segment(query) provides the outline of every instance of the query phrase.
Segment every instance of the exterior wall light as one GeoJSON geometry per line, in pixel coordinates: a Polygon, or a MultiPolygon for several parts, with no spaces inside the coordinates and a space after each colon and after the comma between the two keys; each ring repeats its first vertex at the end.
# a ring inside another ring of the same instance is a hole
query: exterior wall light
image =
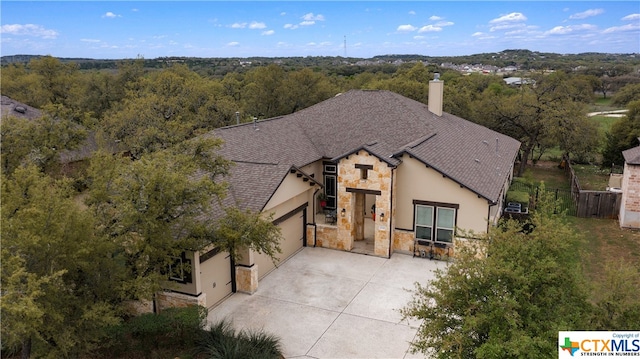
{"type": "Polygon", "coordinates": [[[381,213],[380,216],[380,220],[383,221],[384,221],[384,213],[381,213]]]}
{"type": "Polygon", "coordinates": [[[344,207],[341,211],[341,216],[344,217],[345,217],[346,213],[346,209],[344,207]]]}

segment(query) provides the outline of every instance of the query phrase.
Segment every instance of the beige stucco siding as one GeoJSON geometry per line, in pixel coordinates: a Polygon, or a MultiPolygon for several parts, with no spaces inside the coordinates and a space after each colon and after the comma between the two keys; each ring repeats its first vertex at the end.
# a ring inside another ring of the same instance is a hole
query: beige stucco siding
{"type": "Polygon", "coordinates": [[[457,214],[457,227],[466,231],[472,231],[476,233],[483,233],[487,231],[489,208],[488,201],[469,190],[461,187],[458,183],[448,178],[433,169],[427,167],[419,161],[406,155],[402,157],[403,162],[397,168],[397,188],[395,228],[409,230],[414,227],[414,209],[413,200],[437,202],[460,205],[457,214]]]}

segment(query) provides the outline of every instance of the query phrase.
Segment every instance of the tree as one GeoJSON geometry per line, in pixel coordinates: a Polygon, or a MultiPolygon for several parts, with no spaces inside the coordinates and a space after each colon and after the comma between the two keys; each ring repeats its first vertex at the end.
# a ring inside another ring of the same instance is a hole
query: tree
{"type": "MultiPolygon", "coordinates": [[[[75,149],[86,137],[86,131],[81,127],[67,119],[55,117],[51,115],[46,115],[40,118],[31,120],[14,117],[8,117],[2,121],[1,135],[2,139],[0,143],[2,163],[1,169],[3,173],[9,175],[19,166],[25,164],[34,164],[42,170],[50,170],[59,160],[60,151],[75,149]]],[[[56,105],[49,105],[49,111],[55,111],[56,105]]]]}
{"type": "Polygon", "coordinates": [[[436,279],[427,285],[417,285],[413,301],[401,311],[405,317],[411,317],[424,320],[412,349],[425,353],[433,352],[435,358],[549,358],[557,354],[557,332],[561,330],[584,329],[588,324],[591,309],[574,249],[579,237],[564,225],[562,216],[552,215],[553,210],[547,209],[549,201],[545,201],[532,216],[533,231],[528,234],[524,233],[522,224],[510,220],[501,227],[490,231],[483,243],[486,247],[486,256],[482,256],[466,247],[460,251],[455,261],[444,270],[437,272],[436,279]]]}
{"type": "Polygon", "coordinates": [[[522,175],[536,146],[549,146],[557,145],[568,153],[584,154],[593,151],[598,145],[598,134],[596,125],[586,119],[584,111],[584,104],[578,101],[583,98],[576,94],[576,90],[563,73],[555,73],[538,80],[535,86],[523,86],[515,93],[493,91],[493,87],[488,87],[483,98],[476,106],[478,116],[477,121],[486,126],[501,133],[511,136],[521,142],[521,157],[517,175],[522,175]],[[582,137],[576,138],[576,129],[580,129],[582,137]]]}
{"type": "Polygon", "coordinates": [[[221,124],[229,124],[231,117],[235,123],[235,109],[222,95],[222,87],[204,80],[183,65],[175,65],[170,68],[152,73],[149,77],[128,81],[125,100],[108,111],[101,123],[102,130],[113,140],[122,142],[129,150],[134,158],[139,158],[144,154],[166,149],[217,127],[221,124]]]}
{"type": "Polygon", "coordinates": [[[603,165],[607,166],[611,164],[623,165],[624,159],[622,155],[622,151],[629,149],[638,145],[638,139],[640,136],[640,100],[629,102],[627,107],[628,111],[626,115],[612,124],[610,132],[606,134],[606,143],[603,152],[603,165]]]}
{"type": "Polygon", "coordinates": [[[119,287],[126,299],[152,299],[167,278],[167,270],[173,261],[172,257],[179,257],[184,250],[197,250],[205,246],[200,233],[206,232],[204,223],[200,218],[208,209],[211,202],[224,195],[226,186],[219,177],[226,173],[230,164],[213,152],[221,143],[217,140],[198,139],[168,150],[146,155],[135,161],[104,154],[93,156],[89,172],[91,182],[88,203],[92,212],[97,219],[101,234],[105,235],[121,249],[128,273],[126,278],[119,287]]]}
{"type": "Polygon", "coordinates": [[[627,106],[632,101],[640,100],[640,82],[635,84],[629,84],[620,89],[612,98],[612,104],[617,105],[623,106],[627,106]]]}
{"type": "Polygon", "coordinates": [[[106,334],[105,328],[118,322],[117,309],[118,296],[112,289],[121,277],[117,262],[114,258],[115,248],[105,238],[96,235],[92,216],[82,210],[72,197],[70,182],[53,180],[33,166],[17,169],[11,178],[2,174],[2,205],[1,209],[2,229],[2,300],[0,304],[2,316],[2,347],[21,352],[23,358],[28,358],[32,353],[39,357],[75,357],[96,347],[106,334]]]}
{"type": "Polygon", "coordinates": [[[272,216],[265,217],[260,213],[256,213],[249,210],[244,211],[236,207],[229,207],[224,209],[225,214],[216,223],[209,238],[210,243],[214,244],[220,249],[229,253],[234,261],[238,261],[241,257],[241,249],[251,249],[257,252],[266,254],[275,261],[277,254],[282,252],[278,244],[281,239],[280,228],[272,223],[272,216]]]}

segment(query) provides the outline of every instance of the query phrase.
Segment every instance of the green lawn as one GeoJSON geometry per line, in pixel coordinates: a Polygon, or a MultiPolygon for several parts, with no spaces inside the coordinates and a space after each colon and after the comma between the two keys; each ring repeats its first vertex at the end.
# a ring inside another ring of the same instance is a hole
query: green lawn
{"type": "Polygon", "coordinates": [[[640,268],[640,231],[636,230],[620,229],[618,220],[587,218],[568,217],[568,224],[573,226],[575,231],[583,236],[583,243],[581,256],[583,268],[587,276],[590,281],[598,281],[603,279],[603,269],[608,264],[626,262],[636,268],[640,268]]]}
{"type": "MultiPolygon", "coordinates": [[[[579,251],[580,261],[588,281],[593,284],[603,280],[604,268],[608,265],[620,266],[623,262],[640,269],[640,230],[620,229],[618,220],[589,218],[578,218],[574,216],[567,216],[567,223],[583,238],[579,251]]],[[[563,171],[557,167],[557,163],[548,162],[529,167],[527,171],[527,176],[535,181],[544,181],[547,188],[569,188],[568,180],[563,171]]],[[[574,169],[582,186],[603,186],[602,178],[608,178],[608,170],[601,170],[596,166],[585,166],[575,165],[574,169]]]]}
{"type": "Polygon", "coordinates": [[[597,165],[590,165],[574,164],[572,166],[578,178],[580,185],[583,190],[591,190],[604,191],[608,185],[610,170],[609,168],[604,168],[604,169],[597,165]]]}

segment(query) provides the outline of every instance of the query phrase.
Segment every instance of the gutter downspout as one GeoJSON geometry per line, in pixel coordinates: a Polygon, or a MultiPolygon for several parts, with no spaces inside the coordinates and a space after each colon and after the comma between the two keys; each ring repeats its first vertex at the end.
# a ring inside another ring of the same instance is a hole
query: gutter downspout
{"type": "Polygon", "coordinates": [[[313,199],[312,201],[313,205],[312,209],[313,217],[314,237],[313,247],[315,248],[317,243],[317,234],[316,215],[315,209],[316,207],[316,195],[321,189],[322,188],[318,188],[314,191],[313,195],[313,199]]]}
{"type": "Polygon", "coordinates": [[[393,231],[393,222],[395,214],[395,209],[393,203],[393,195],[394,189],[393,191],[394,175],[397,168],[398,167],[392,168],[391,172],[390,189],[390,204],[389,225],[389,248],[388,259],[390,258],[392,253],[393,231]]]}

